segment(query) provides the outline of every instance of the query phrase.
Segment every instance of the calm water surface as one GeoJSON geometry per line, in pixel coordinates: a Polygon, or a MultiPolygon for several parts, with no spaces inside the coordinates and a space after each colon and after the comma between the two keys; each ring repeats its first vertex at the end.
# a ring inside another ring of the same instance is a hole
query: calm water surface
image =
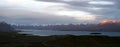
{"type": "Polygon", "coordinates": [[[29,34],[41,36],[45,36],[56,35],[68,35],[66,34],[73,35],[92,35],[89,33],[103,33],[101,35],[116,36],[120,36],[120,32],[114,32],[116,31],[112,32],[107,32],[109,31],[105,32],[97,32],[85,31],[59,31],[47,30],[32,30],[20,29],[24,32],[18,32],[21,34],[29,34]]]}

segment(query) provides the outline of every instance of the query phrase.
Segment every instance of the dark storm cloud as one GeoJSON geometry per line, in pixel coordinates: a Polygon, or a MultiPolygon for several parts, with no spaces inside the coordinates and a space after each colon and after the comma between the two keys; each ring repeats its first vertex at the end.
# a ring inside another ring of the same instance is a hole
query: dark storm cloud
{"type": "Polygon", "coordinates": [[[73,6],[77,6],[86,7],[90,4],[86,3],[89,1],[78,1],[80,0],[74,1],[69,1],[57,0],[37,0],[35,1],[39,1],[50,2],[61,3],[65,3],[70,5],[73,6]]]}
{"type": "MultiPolygon", "coordinates": [[[[92,7],[101,8],[108,8],[115,9],[120,8],[119,3],[120,5],[119,1],[120,3],[120,1],[116,0],[93,0],[96,1],[107,1],[115,3],[116,4],[110,5],[103,5],[91,4],[87,3],[91,1],[90,0],[86,1],[80,0],[75,1],[71,1],[67,2],[62,0],[36,0],[39,1],[52,2],[61,3],[65,3],[70,5],[71,6],[66,6],[69,8],[80,11],[85,11],[86,12],[93,13],[94,11],[95,10],[89,10],[89,8],[94,8],[92,7]]],[[[101,9],[100,12],[102,11],[101,9]]],[[[104,10],[103,11],[104,13],[104,10]]],[[[97,11],[95,11],[95,12],[96,12],[97,11]]],[[[99,12],[99,11],[98,10],[98,12],[99,12]]]]}
{"type": "Polygon", "coordinates": [[[60,3],[64,3],[68,4],[72,6],[79,7],[87,7],[91,6],[100,7],[112,7],[114,5],[92,5],[87,2],[94,1],[105,1],[114,2],[118,7],[119,5],[120,0],[119,2],[119,0],[85,0],[87,1],[81,0],[77,0],[69,1],[57,0],[35,0],[38,1],[51,2],[60,3]]]}
{"type": "Polygon", "coordinates": [[[35,0],[37,1],[41,1],[52,2],[64,2],[61,0],[35,0]]]}
{"type": "Polygon", "coordinates": [[[55,2],[58,3],[56,2],[61,3],[65,3],[71,5],[69,8],[74,9],[79,11],[83,11],[88,12],[93,14],[98,15],[97,18],[97,20],[108,19],[116,20],[120,20],[120,15],[119,17],[120,13],[120,0],[94,0],[95,1],[99,1],[97,2],[102,1],[106,1],[115,3],[112,5],[103,5],[89,4],[88,2],[93,0],[84,1],[79,0],[75,1],[65,2],[67,1],[57,0],[36,0],[39,1],[51,2],[55,2]],[[87,8],[94,8],[92,7],[101,8],[103,9],[97,10],[92,10],[87,8]]]}

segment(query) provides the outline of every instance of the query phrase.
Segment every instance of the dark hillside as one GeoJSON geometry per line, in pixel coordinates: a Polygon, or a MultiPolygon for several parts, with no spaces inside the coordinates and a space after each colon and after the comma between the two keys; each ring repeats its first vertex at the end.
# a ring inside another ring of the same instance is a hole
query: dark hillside
{"type": "Polygon", "coordinates": [[[0,31],[11,31],[15,29],[12,27],[10,26],[12,25],[10,25],[5,22],[0,22],[0,31]]]}

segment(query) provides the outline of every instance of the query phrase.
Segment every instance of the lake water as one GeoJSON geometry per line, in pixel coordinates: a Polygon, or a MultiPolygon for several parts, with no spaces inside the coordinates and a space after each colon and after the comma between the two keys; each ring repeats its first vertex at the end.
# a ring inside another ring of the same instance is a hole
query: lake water
{"type": "Polygon", "coordinates": [[[41,36],[45,36],[56,35],[69,35],[67,34],[72,35],[92,35],[89,33],[103,33],[101,35],[114,36],[120,36],[120,32],[107,32],[109,31],[105,32],[99,32],[85,31],[60,31],[46,30],[32,30],[20,29],[24,32],[18,32],[21,34],[29,34],[41,36]]]}

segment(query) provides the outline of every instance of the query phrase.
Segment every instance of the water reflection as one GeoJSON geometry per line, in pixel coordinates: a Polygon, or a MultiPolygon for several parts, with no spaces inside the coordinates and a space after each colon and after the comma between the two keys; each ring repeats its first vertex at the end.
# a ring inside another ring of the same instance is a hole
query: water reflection
{"type": "Polygon", "coordinates": [[[98,32],[84,31],[60,31],[46,30],[24,30],[26,29],[22,30],[25,32],[18,32],[21,34],[29,34],[43,36],[56,35],[68,35],[66,34],[73,35],[93,35],[94,32],[95,33],[100,33],[98,34],[94,34],[95,35],[101,35],[114,36],[120,36],[120,32],[98,32]]]}

